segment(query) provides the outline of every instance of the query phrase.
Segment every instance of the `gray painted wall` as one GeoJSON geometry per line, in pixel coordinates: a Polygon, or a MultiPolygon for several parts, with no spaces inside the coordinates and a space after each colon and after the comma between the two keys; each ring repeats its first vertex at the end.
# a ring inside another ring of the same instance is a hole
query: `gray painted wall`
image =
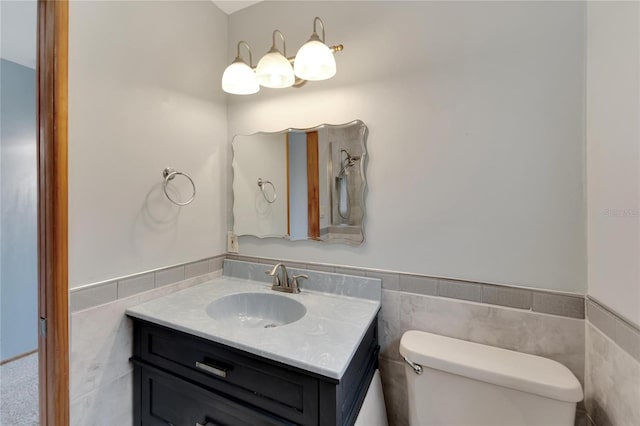
{"type": "Polygon", "coordinates": [[[37,208],[36,164],[35,70],[1,59],[0,65],[0,249],[0,361],[37,348],[37,208]]]}

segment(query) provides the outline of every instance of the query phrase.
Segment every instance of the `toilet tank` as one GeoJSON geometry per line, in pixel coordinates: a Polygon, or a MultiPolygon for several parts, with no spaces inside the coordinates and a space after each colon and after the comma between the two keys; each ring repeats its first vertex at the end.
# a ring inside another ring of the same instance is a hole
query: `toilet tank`
{"type": "Polygon", "coordinates": [[[583,394],[580,383],[570,370],[558,362],[541,357],[418,331],[407,331],[400,341],[400,352],[407,361],[405,370],[407,379],[410,426],[474,426],[479,425],[574,426],[576,403],[582,400],[583,394]]]}

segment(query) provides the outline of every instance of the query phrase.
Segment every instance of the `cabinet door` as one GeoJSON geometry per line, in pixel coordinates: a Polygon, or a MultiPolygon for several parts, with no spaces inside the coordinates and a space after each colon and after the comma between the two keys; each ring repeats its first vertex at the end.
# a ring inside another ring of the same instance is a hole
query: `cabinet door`
{"type": "Polygon", "coordinates": [[[253,355],[190,335],[136,320],[135,330],[136,340],[135,359],[172,373],[185,380],[238,400],[244,401],[249,406],[257,407],[299,425],[310,426],[316,425],[318,421],[318,379],[300,371],[268,361],[253,355]]]}
{"type": "Polygon", "coordinates": [[[294,425],[289,422],[236,400],[231,399],[225,396],[182,380],[156,369],[137,366],[141,380],[141,425],[146,426],[164,425],[187,426],[254,426],[294,425]]]}

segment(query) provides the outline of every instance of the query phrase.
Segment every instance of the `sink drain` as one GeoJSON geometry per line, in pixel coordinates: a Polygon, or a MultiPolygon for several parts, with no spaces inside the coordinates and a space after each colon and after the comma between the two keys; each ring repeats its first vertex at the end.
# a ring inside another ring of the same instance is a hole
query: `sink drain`
{"type": "Polygon", "coordinates": [[[272,323],[264,325],[264,328],[273,328],[277,327],[277,325],[272,323]]]}

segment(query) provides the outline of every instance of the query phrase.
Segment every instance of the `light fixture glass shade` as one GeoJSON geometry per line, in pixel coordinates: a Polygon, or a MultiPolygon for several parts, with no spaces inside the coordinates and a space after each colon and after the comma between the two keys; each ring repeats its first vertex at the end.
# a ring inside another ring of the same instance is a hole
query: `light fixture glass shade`
{"type": "Polygon", "coordinates": [[[241,60],[239,58],[225,69],[222,78],[222,89],[227,93],[239,95],[247,95],[257,93],[260,88],[256,78],[256,74],[248,64],[241,60]]]}
{"type": "Polygon", "coordinates": [[[304,80],[315,81],[325,80],[333,77],[336,73],[336,64],[334,56],[328,46],[321,41],[316,36],[303,45],[298,51],[294,63],[294,72],[296,76],[304,80]]]}
{"type": "Polygon", "coordinates": [[[292,86],[295,80],[294,72],[290,63],[279,51],[273,49],[262,57],[258,63],[256,70],[256,75],[258,83],[262,86],[272,88],[284,88],[292,86]]]}

